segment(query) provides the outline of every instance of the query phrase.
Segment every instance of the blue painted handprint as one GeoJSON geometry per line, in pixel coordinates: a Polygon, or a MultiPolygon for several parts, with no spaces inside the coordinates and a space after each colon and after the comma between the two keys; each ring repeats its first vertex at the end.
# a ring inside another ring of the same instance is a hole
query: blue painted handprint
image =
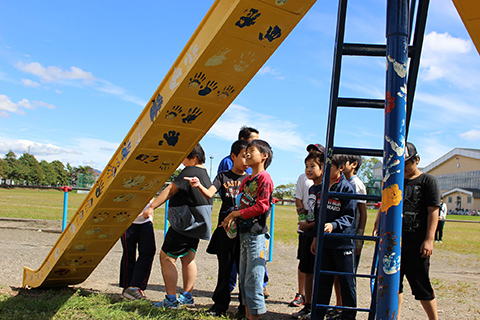
{"type": "Polygon", "coordinates": [[[255,20],[262,14],[257,12],[259,11],[259,10],[251,8],[250,11],[246,10],[243,12],[247,12],[249,13],[245,16],[240,17],[239,21],[236,22],[235,25],[241,28],[255,24],[256,21],[255,20]]]}
{"type": "Polygon", "coordinates": [[[190,108],[186,117],[184,118],[182,118],[182,122],[185,123],[190,124],[199,116],[204,112],[202,110],[197,107],[193,108],[190,108]]]}
{"type": "Polygon", "coordinates": [[[124,142],[124,147],[123,147],[121,152],[122,156],[122,161],[129,155],[131,147],[131,143],[129,140],[128,142],[124,142]]]}
{"type": "Polygon", "coordinates": [[[159,93],[157,97],[155,100],[152,100],[153,104],[150,109],[150,118],[152,122],[154,121],[157,115],[159,110],[160,110],[163,103],[163,98],[159,93]]]}
{"type": "Polygon", "coordinates": [[[104,181],[102,180],[98,183],[98,187],[96,188],[95,195],[97,198],[102,194],[104,187],[104,181]]]}
{"type": "Polygon", "coordinates": [[[281,36],[281,30],[276,24],[276,26],[272,28],[271,25],[264,36],[263,33],[259,33],[259,40],[267,39],[270,43],[271,42],[281,36]]]}
{"type": "MultiPolygon", "coordinates": [[[[212,80],[210,81],[208,81],[206,85],[203,89],[199,90],[198,93],[201,96],[205,96],[209,94],[214,90],[217,88],[217,82],[212,80]]],[[[202,88],[203,86],[199,87],[202,88]]]]}

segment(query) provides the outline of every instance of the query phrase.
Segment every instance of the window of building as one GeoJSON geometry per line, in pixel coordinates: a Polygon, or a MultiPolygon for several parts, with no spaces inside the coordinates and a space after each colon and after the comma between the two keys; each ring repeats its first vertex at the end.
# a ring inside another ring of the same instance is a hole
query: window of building
{"type": "Polygon", "coordinates": [[[451,196],[449,197],[448,198],[448,203],[452,203],[453,200],[451,196]]]}
{"type": "Polygon", "coordinates": [[[470,197],[467,197],[467,203],[470,203],[468,204],[472,203],[472,197],[468,196],[470,197]]]}

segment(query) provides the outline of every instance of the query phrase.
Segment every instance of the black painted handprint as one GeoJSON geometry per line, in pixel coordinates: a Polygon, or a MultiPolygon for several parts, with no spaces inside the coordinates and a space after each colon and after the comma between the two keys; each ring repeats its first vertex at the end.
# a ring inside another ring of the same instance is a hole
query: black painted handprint
{"type": "MultiPolygon", "coordinates": [[[[177,105],[178,106],[174,106],[171,110],[168,110],[166,115],[165,118],[165,119],[169,120],[173,119],[179,115],[182,111],[182,110],[181,106],[177,105]]],[[[183,113],[182,116],[184,115],[183,113]]]]}
{"type": "Polygon", "coordinates": [[[173,164],[174,163],[170,162],[164,161],[159,167],[160,170],[164,171],[169,169],[173,164]]]}
{"type": "Polygon", "coordinates": [[[131,143],[129,140],[128,142],[124,142],[124,147],[123,147],[121,152],[122,156],[122,162],[126,157],[127,159],[128,154],[130,153],[131,143]]]}
{"type": "Polygon", "coordinates": [[[185,123],[190,124],[199,116],[204,112],[196,106],[194,109],[190,108],[186,117],[182,119],[182,122],[185,123]]]}
{"type": "Polygon", "coordinates": [[[98,187],[96,188],[95,195],[97,198],[102,194],[104,187],[104,181],[102,180],[98,183],[98,187]]]}
{"type": "Polygon", "coordinates": [[[197,73],[196,73],[194,77],[190,79],[188,86],[190,88],[195,88],[201,85],[201,84],[206,78],[206,76],[201,72],[197,73]]]}
{"type": "Polygon", "coordinates": [[[281,36],[281,29],[280,29],[277,24],[274,28],[271,27],[271,25],[264,36],[263,33],[259,33],[259,40],[267,39],[270,43],[271,42],[281,36]]]}
{"type": "Polygon", "coordinates": [[[178,142],[179,137],[180,133],[173,130],[171,130],[167,133],[169,134],[165,133],[164,132],[164,136],[163,136],[165,140],[168,144],[170,146],[175,146],[178,142]]]}
{"type": "Polygon", "coordinates": [[[202,96],[205,96],[209,94],[214,90],[217,88],[217,82],[212,80],[210,81],[208,81],[205,87],[202,89],[198,91],[198,94],[202,96]]]}
{"type": "Polygon", "coordinates": [[[235,91],[233,86],[229,85],[223,88],[223,90],[217,91],[217,98],[218,100],[222,100],[227,98],[235,91]]]}
{"type": "MultiPolygon", "coordinates": [[[[239,21],[236,22],[235,25],[241,28],[247,26],[247,27],[252,25],[255,24],[256,21],[255,20],[262,14],[257,12],[259,11],[259,10],[251,8],[247,15],[245,16],[240,17],[239,21]]],[[[243,11],[245,12],[249,11],[247,10],[243,11]]]]}

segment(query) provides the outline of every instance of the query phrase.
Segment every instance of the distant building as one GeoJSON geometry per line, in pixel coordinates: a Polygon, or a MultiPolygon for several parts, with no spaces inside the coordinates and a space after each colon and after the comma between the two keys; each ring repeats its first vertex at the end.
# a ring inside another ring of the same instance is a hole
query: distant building
{"type": "Polygon", "coordinates": [[[473,149],[455,148],[449,152],[425,167],[421,170],[436,177],[442,194],[444,197],[444,201],[450,209],[480,210],[480,149],[473,149]]]}

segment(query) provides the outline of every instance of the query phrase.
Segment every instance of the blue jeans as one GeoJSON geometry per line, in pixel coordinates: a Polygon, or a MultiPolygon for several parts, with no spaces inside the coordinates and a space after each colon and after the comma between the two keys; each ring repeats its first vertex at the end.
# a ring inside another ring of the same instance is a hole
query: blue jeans
{"type": "Polygon", "coordinates": [[[246,233],[240,233],[240,250],[239,273],[239,286],[243,302],[249,309],[250,314],[254,315],[258,315],[266,313],[265,299],[263,293],[263,282],[265,273],[266,257],[266,238],[265,234],[252,234],[248,232],[246,233]]]}

